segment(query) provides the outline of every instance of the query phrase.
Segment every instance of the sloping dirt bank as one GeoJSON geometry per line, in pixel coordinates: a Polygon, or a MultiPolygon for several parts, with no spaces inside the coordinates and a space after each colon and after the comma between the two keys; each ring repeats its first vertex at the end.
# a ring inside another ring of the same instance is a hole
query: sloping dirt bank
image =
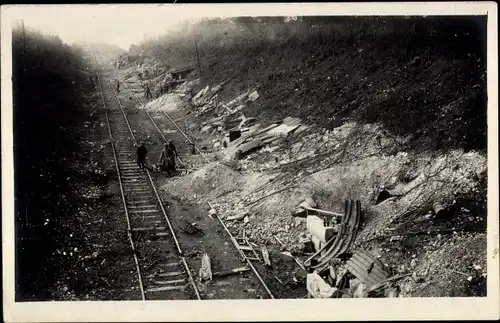
{"type": "MultiPolygon", "coordinates": [[[[361,202],[363,217],[362,225],[351,248],[363,247],[397,273],[409,275],[397,282],[400,296],[484,296],[486,276],[486,185],[487,175],[486,145],[485,55],[478,25],[456,22],[447,27],[434,25],[417,19],[416,24],[424,29],[412,30],[408,21],[393,30],[382,23],[358,36],[343,31],[340,23],[312,34],[254,42],[253,38],[237,49],[229,45],[211,49],[222,58],[202,75],[202,82],[174,90],[175,95],[184,95],[183,103],[175,103],[177,113],[183,113],[177,122],[205,153],[218,155],[218,160],[179,178],[167,180],[162,189],[169,195],[198,204],[208,212],[208,201],[235,232],[244,231],[255,243],[279,246],[275,236],[285,244],[284,248],[305,259],[310,255],[306,250],[307,232],[305,219],[291,216],[303,200],[312,200],[318,209],[342,213],[345,199],[355,199],[361,202]],[[236,159],[224,145],[229,130],[237,128],[248,133],[265,127],[286,117],[299,117],[303,126],[236,159]],[[457,38],[473,45],[468,52],[457,48],[457,38]],[[255,125],[237,125],[253,116],[255,125]],[[442,203],[446,212],[436,212],[435,203],[442,203]],[[445,38],[452,30],[460,30],[456,36],[445,38]],[[427,55],[407,44],[418,44],[427,55]],[[439,259],[445,257],[453,267],[443,264],[439,259]]],[[[153,108],[172,111],[172,105],[159,102],[153,108]]],[[[396,20],[387,25],[399,26],[396,20]]],[[[170,102],[168,93],[163,100],[170,102]]],[[[133,65],[127,72],[134,73],[133,65]]]]}

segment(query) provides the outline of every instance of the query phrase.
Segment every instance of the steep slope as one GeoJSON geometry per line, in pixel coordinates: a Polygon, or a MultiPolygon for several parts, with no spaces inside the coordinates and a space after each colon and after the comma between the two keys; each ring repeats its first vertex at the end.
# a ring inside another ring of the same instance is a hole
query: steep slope
{"type": "MultiPolygon", "coordinates": [[[[288,116],[299,116],[317,125],[330,129],[350,119],[366,122],[381,122],[394,135],[411,135],[411,148],[445,149],[456,147],[468,149],[486,149],[486,125],[486,60],[484,18],[469,19],[465,18],[372,18],[360,17],[355,19],[330,17],[304,18],[284,23],[281,17],[255,20],[251,18],[207,21],[193,26],[201,61],[202,79],[200,89],[206,84],[216,84],[229,79],[219,98],[230,100],[237,93],[257,84],[262,86],[261,99],[246,110],[248,114],[273,120],[288,116]]],[[[162,61],[166,66],[177,67],[188,65],[196,66],[196,47],[188,30],[134,48],[137,52],[162,61]]]]}
{"type": "MultiPolygon", "coordinates": [[[[244,102],[241,112],[247,117],[254,116],[261,127],[286,117],[300,117],[303,124],[299,131],[237,161],[211,164],[189,175],[167,181],[163,190],[168,194],[205,207],[209,201],[229,223],[230,228],[245,233],[258,243],[276,245],[275,235],[285,243],[286,248],[303,255],[307,231],[305,222],[290,216],[302,201],[312,199],[320,209],[342,212],[343,199],[360,199],[363,211],[363,224],[352,247],[362,247],[381,259],[397,272],[412,275],[399,284],[401,294],[407,296],[468,296],[485,294],[487,161],[486,156],[486,51],[484,18],[344,18],[340,17],[256,18],[241,17],[206,21],[133,48],[133,63],[147,69],[160,62],[166,70],[188,65],[197,66],[196,44],[201,62],[201,78],[143,107],[154,110],[175,111],[185,114],[179,121],[199,146],[222,160],[228,153],[220,144],[228,127],[217,126],[226,113],[223,105],[258,85],[258,99],[244,102]],[[221,88],[211,103],[198,103],[190,98],[202,89],[212,91],[221,88]],[[433,204],[444,203],[451,217],[436,217],[433,204]],[[180,94],[187,103],[161,104],[180,94]],[[247,214],[244,221],[229,221],[232,217],[247,214]],[[391,193],[387,200],[378,199],[385,189],[391,193]],[[439,259],[446,259],[454,268],[440,263],[439,259]]],[[[133,65],[123,73],[133,76],[135,69],[133,65]]]]}

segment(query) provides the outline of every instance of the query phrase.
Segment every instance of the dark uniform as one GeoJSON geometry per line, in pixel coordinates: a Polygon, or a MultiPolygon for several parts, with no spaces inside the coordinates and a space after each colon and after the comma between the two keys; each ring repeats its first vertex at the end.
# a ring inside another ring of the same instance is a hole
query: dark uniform
{"type": "Polygon", "coordinates": [[[152,95],[149,85],[146,83],[144,87],[145,91],[145,96],[147,99],[152,98],[152,95]]]}
{"type": "Polygon", "coordinates": [[[175,172],[176,169],[175,160],[177,156],[177,152],[175,147],[172,142],[169,141],[169,143],[166,143],[163,148],[160,155],[159,162],[160,169],[167,171],[169,175],[171,172],[175,172]]]}
{"type": "Polygon", "coordinates": [[[118,80],[116,82],[116,90],[119,94],[120,90],[120,84],[118,80]]]}
{"type": "Polygon", "coordinates": [[[146,156],[148,152],[143,142],[141,142],[137,149],[137,161],[139,168],[144,169],[142,168],[147,168],[146,160],[146,156]]]}

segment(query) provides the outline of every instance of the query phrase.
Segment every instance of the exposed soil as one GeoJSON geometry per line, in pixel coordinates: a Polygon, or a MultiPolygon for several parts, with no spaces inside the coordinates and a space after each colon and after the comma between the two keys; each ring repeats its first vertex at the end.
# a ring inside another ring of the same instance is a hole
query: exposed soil
{"type": "MultiPolygon", "coordinates": [[[[259,254],[264,244],[269,250],[272,267],[253,262],[276,298],[305,298],[305,273],[284,250],[304,260],[310,255],[304,242],[308,237],[305,220],[291,216],[301,202],[311,198],[319,208],[343,213],[344,198],[361,200],[363,221],[351,251],[361,246],[387,265],[393,274],[409,274],[397,282],[400,297],[452,296],[486,296],[487,161],[486,142],[486,63],[483,18],[450,20],[369,18],[356,21],[341,18],[333,22],[324,17],[298,19],[296,24],[285,24],[274,16],[259,22],[244,19],[205,22],[194,27],[212,31],[200,39],[203,73],[201,79],[188,82],[156,100],[138,100],[134,93],[142,95],[136,72],[161,67],[187,65],[195,52],[190,42],[175,34],[132,48],[129,66],[116,74],[100,69],[103,81],[129,78],[118,93],[137,140],[147,144],[149,166],[157,162],[164,139],[146,114],[147,110],[165,137],[174,140],[183,162],[174,178],[152,173],[203,299],[268,298],[252,271],[199,283],[200,256],[206,251],[211,259],[212,273],[245,266],[218,220],[208,216],[211,205],[234,236],[245,233],[259,254]],[[223,105],[258,84],[259,99],[247,101],[238,116],[255,117],[261,128],[285,117],[300,117],[302,125],[294,132],[237,160],[228,160],[228,152],[221,144],[228,127],[202,129],[226,113],[223,105]],[[211,89],[222,86],[211,103],[199,104],[191,98],[207,85],[211,89]],[[168,113],[195,144],[196,154],[164,113],[168,113]],[[191,236],[180,228],[188,222],[203,233],[191,236]],[[433,203],[443,203],[447,212],[434,214],[433,203]],[[248,215],[236,221],[229,218],[244,213],[248,215]]],[[[26,61],[33,68],[24,74],[19,34],[14,41],[15,162],[16,200],[16,300],[112,300],[141,299],[128,235],[102,99],[82,71],[92,66],[81,53],[32,33],[40,45],[26,61]],[[63,69],[59,68],[65,60],[72,62],[63,69]]],[[[111,64],[117,50],[103,47],[95,50],[112,53],[107,64],[111,64]]],[[[161,78],[153,73],[146,80],[156,87],[161,78]]],[[[132,137],[115,139],[132,144],[132,137]]],[[[147,261],[158,261],[151,254],[147,261]]]]}
{"type": "MultiPolygon", "coordinates": [[[[317,31],[307,36],[284,29],[293,35],[271,39],[266,33],[274,28],[256,23],[265,35],[260,43],[243,31],[238,39],[209,32],[203,42],[204,55],[218,58],[209,68],[205,67],[201,82],[192,82],[139,108],[185,114],[178,122],[202,150],[219,160],[162,186],[166,192],[186,203],[194,203],[205,206],[209,201],[224,219],[249,211],[248,221],[227,221],[228,227],[236,232],[244,231],[254,242],[280,249],[273,235],[284,241],[286,249],[303,254],[304,245],[300,242],[306,234],[305,222],[290,215],[305,198],[311,197],[320,208],[343,213],[343,199],[360,199],[363,210],[363,225],[353,248],[362,247],[372,252],[395,271],[411,276],[399,282],[402,296],[485,296],[486,171],[486,119],[484,35],[479,21],[455,20],[442,24],[428,18],[405,21],[373,19],[374,28],[358,35],[345,32],[344,24],[360,23],[341,20],[330,29],[321,29],[328,24],[319,18],[317,31]],[[227,129],[207,131],[202,128],[224,113],[221,106],[258,84],[259,98],[254,102],[245,102],[242,114],[255,117],[262,128],[285,117],[300,117],[308,127],[236,161],[226,162],[226,151],[218,145],[227,129]],[[180,102],[174,97],[195,94],[208,85],[211,90],[222,84],[212,103],[195,105],[180,102]],[[435,250],[440,246],[457,270],[435,263],[439,257],[435,250]],[[446,218],[435,217],[432,212],[434,202],[445,203],[448,212],[446,218]],[[229,41],[224,47],[212,46],[208,40],[217,36],[229,41]],[[466,52],[455,47],[461,40],[471,45],[466,52]],[[383,202],[378,195],[383,189],[389,194],[383,202]],[[390,241],[391,237],[403,235],[403,240],[390,241]],[[458,254],[465,246],[467,257],[458,254]],[[423,269],[433,267],[430,275],[423,269]]],[[[134,49],[136,53],[149,53],[139,60],[142,69],[179,64],[179,57],[190,57],[189,46],[171,35],[156,43],[150,42],[134,49]],[[154,44],[167,48],[173,44],[179,45],[167,58],[154,50],[154,44]]],[[[226,26],[227,21],[213,21],[233,33],[241,33],[226,26]]],[[[122,75],[135,75],[136,66],[132,64],[122,75]]]]}

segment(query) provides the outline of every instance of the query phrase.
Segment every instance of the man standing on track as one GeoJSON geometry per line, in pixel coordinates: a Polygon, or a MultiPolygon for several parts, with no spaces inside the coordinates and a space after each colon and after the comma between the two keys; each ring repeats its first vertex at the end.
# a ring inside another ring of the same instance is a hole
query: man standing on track
{"type": "Polygon", "coordinates": [[[146,82],[144,87],[145,89],[145,95],[146,99],[150,99],[152,98],[152,94],[149,86],[146,82]]]}
{"type": "Polygon", "coordinates": [[[120,84],[118,78],[116,81],[116,92],[119,93],[120,91],[120,84]]]}
{"type": "Polygon", "coordinates": [[[140,169],[142,169],[147,168],[146,157],[147,153],[148,153],[147,149],[144,144],[144,142],[141,142],[137,149],[137,162],[140,169]]]}
{"type": "Polygon", "coordinates": [[[169,177],[176,170],[175,161],[175,160],[177,156],[177,152],[175,147],[172,142],[173,141],[168,141],[168,143],[165,143],[164,148],[161,152],[158,164],[159,164],[161,170],[166,170],[169,177]]]}

